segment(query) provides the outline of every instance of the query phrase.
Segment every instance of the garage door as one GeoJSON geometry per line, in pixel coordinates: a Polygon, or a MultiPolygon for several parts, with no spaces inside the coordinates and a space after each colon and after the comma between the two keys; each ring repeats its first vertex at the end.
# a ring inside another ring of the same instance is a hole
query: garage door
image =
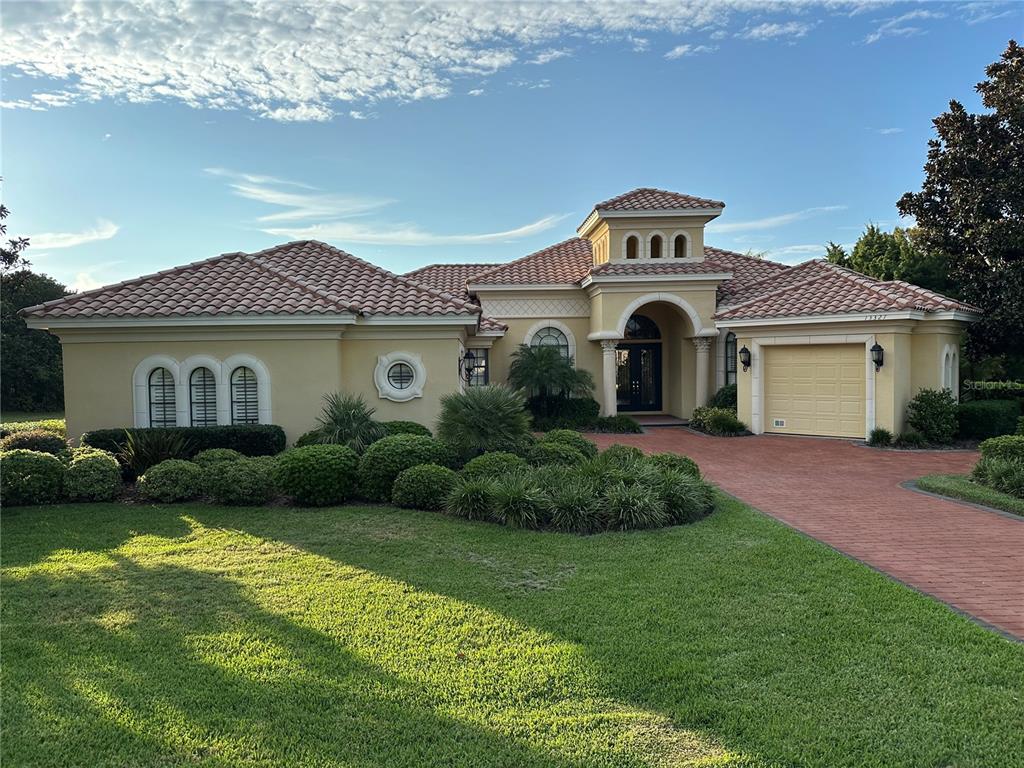
{"type": "Polygon", "coordinates": [[[847,437],[865,437],[865,347],[859,344],[836,344],[830,345],[764,346],[765,402],[764,428],[766,432],[847,437]]]}

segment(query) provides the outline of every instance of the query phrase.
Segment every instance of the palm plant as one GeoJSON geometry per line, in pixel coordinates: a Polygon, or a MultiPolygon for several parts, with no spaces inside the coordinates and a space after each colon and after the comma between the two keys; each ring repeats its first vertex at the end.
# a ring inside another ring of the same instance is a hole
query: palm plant
{"type": "Polygon", "coordinates": [[[441,410],[436,429],[437,436],[462,454],[463,458],[469,458],[491,450],[500,450],[507,446],[521,442],[527,438],[530,423],[523,397],[519,392],[500,385],[470,387],[465,392],[447,394],[441,398],[441,410]]]}
{"type": "Polygon", "coordinates": [[[157,429],[125,430],[125,441],[117,456],[123,466],[127,467],[136,477],[146,472],[149,468],[169,459],[188,459],[192,454],[192,443],[179,433],[168,430],[157,429]]]}
{"type": "Polygon", "coordinates": [[[509,381],[512,386],[542,399],[554,396],[568,397],[573,396],[589,396],[595,387],[592,375],[588,371],[576,369],[572,358],[563,356],[557,348],[552,346],[530,346],[522,343],[513,354],[509,374],[509,381]]]}
{"type": "Polygon", "coordinates": [[[344,445],[361,454],[370,444],[386,436],[387,432],[383,424],[372,419],[375,409],[368,406],[361,395],[357,396],[335,393],[330,393],[324,396],[324,404],[321,414],[317,418],[311,438],[315,443],[344,445]]]}

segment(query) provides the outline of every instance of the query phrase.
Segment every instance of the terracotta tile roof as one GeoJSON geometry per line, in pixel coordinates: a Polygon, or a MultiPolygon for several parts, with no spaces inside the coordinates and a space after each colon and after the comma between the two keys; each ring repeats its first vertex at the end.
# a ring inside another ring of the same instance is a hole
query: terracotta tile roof
{"type": "Polygon", "coordinates": [[[653,188],[639,188],[596,204],[593,208],[598,211],[690,210],[697,209],[711,209],[724,208],[724,202],[653,188]]]}
{"type": "Polygon", "coordinates": [[[169,317],[280,314],[326,314],[343,313],[425,315],[467,315],[479,313],[479,307],[448,293],[436,291],[372,265],[334,247],[317,241],[295,241],[252,254],[232,253],[74,295],[23,310],[26,316],[42,318],[111,317],[169,317]]]}
{"type": "Polygon", "coordinates": [[[431,264],[406,273],[402,276],[435,290],[439,290],[459,296],[468,296],[466,286],[472,277],[487,270],[492,269],[501,265],[496,263],[468,263],[464,264],[431,264]]]}
{"type": "Polygon", "coordinates": [[[682,261],[669,259],[661,260],[645,260],[605,262],[592,268],[589,272],[594,276],[660,275],[686,274],[690,275],[705,274],[727,273],[731,271],[728,267],[718,262],[707,259],[700,262],[682,261]]]}
{"type": "Polygon", "coordinates": [[[741,253],[705,246],[705,258],[715,262],[725,268],[721,271],[732,273],[733,278],[724,282],[719,286],[719,301],[733,303],[730,299],[735,293],[756,282],[784,272],[791,269],[785,265],[765,259],[746,255],[741,253]]]}
{"type": "Polygon", "coordinates": [[[593,259],[590,241],[582,238],[571,238],[567,240],[508,263],[496,266],[473,277],[471,284],[576,284],[587,275],[593,263],[593,259]]]}
{"type": "Polygon", "coordinates": [[[951,310],[979,313],[979,309],[927,290],[899,281],[881,281],[818,259],[798,265],[749,286],[736,294],[738,301],[714,315],[717,320],[766,318],[912,310],[929,312],[951,310]]]}

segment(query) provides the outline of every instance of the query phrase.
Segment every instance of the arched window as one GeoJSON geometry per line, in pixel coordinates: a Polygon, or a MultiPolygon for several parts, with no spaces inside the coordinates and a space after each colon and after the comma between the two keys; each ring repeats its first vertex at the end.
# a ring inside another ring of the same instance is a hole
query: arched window
{"type": "Polygon", "coordinates": [[[231,424],[259,424],[258,384],[255,373],[248,367],[242,366],[234,369],[230,378],[231,400],[231,424]]]}
{"type": "Polygon", "coordinates": [[[673,254],[674,258],[686,258],[686,247],[687,243],[685,235],[676,235],[673,242],[673,254]]]}
{"type": "Polygon", "coordinates": [[[639,244],[639,238],[636,236],[629,236],[626,241],[626,259],[634,259],[638,258],[639,244]]]}
{"type": "Polygon", "coordinates": [[[725,385],[736,384],[737,358],[737,339],[734,333],[728,332],[725,337],[724,363],[725,367],[725,385]]]}
{"type": "Polygon", "coordinates": [[[564,332],[555,327],[548,326],[540,329],[533,336],[530,343],[532,347],[550,346],[558,348],[561,355],[566,358],[570,357],[570,348],[568,339],[564,332]]]}
{"type": "Polygon", "coordinates": [[[189,378],[190,416],[191,427],[215,426],[217,421],[216,380],[211,370],[206,367],[198,367],[193,370],[189,378]]]}
{"type": "Polygon", "coordinates": [[[658,259],[662,258],[662,253],[663,241],[661,235],[656,235],[652,237],[650,244],[650,258],[654,259],[658,259]]]}
{"type": "Polygon", "coordinates": [[[176,408],[175,385],[173,374],[167,369],[163,367],[157,367],[150,374],[148,380],[149,427],[176,427],[176,408]]]}
{"type": "Polygon", "coordinates": [[[660,331],[656,323],[644,315],[634,314],[629,319],[626,325],[624,338],[628,340],[647,339],[660,339],[660,331]]]}

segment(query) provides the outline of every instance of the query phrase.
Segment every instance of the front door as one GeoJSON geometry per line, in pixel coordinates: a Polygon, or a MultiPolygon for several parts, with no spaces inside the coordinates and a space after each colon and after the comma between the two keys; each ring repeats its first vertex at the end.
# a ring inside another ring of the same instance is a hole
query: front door
{"type": "Polygon", "coordinates": [[[662,407],[661,343],[633,343],[619,345],[616,351],[617,371],[616,387],[617,395],[617,407],[619,411],[660,411],[662,407]]]}

